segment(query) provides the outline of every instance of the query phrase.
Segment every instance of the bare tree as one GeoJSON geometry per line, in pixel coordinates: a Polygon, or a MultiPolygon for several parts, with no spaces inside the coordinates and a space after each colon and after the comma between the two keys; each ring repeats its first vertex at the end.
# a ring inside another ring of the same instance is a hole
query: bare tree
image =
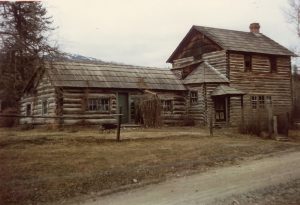
{"type": "Polygon", "coordinates": [[[297,34],[299,38],[300,36],[300,0],[288,0],[289,7],[288,8],[285,13],[286,13],[287,17],[287,18],[289,22],[290,23],[294,24],[297,31],[297,34]]]}
{"type": "Polygon", "coordinates": [[[2,88],[6,94],[6,99],[11,106],[16,106],[19,99],[26,84],[35,72],[43,71],[45,60],[51,59],[59,54],[57,46],[51,46],[49,43],[49,38],[50,32],[55,28],[51,27],[52,22],[51,17],[47,16],[47,12],[41,2],[0,2],[0,88],[2,88]]]}

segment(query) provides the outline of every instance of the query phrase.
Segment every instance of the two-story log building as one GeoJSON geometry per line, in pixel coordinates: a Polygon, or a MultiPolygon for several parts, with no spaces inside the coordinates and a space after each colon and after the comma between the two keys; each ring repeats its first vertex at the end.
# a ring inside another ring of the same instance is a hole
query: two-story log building
{"type": "MultiPolygon", "coordinates": [[[[291,56],[296,55],[260,32],[260,24],[252,23],[248,32],[198,26],[193,26],[166,62],[173,64],[171,71],[161,69],[125,66],[83,64],[69,63],[58,63],[42,75],[36,78],[27,88],[21,102],[21,111],[23,115],[29,114],[38,115],[48,115],[56,116],[57,110],[60,109],[60,115],[77,116],[92,116],[90,121],[97,123],[109,121],[114,123],[114,119],[108,117],[104,114],[116,113],[116,108],[122,104],[126,118],[125,122],[132,122],[134,113],[129,109],[133,99],[143,94],[145,89],[156,92],[161,99],[166,123],[177,123],[188,116],[198,124],[207,124],[209,117],[213,118],[214,124],[223,125],[238,125],[243,117],[246,121],[255,111],[263,112],[266,107],[271,107],[274,115],[290,113],[292,108],[291,71],[291,56]],[[103,120],[93,120],[92,115],[103,115],[103,120]]],[[[43,120],[38,122],[52,123],[55,121],[47,121],[43,120]]],[[[65,121],[71,124],[76,120],[65,121]]],[[[22,119],[23,123],[29,119],[22,119]]]]}

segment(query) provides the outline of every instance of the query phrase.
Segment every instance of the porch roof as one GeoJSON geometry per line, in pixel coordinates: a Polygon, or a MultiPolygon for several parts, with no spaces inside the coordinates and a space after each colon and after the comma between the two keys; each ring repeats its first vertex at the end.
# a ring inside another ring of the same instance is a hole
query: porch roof
{"type": "Polygon", "coordinates": [[[231,87],[227,85],[220,85],[212,92],[211,96],[214,97],[227,95],[231,96],[229,95],[236,95],[234,96],[241,95],[245,95],[246,93],[235,88],[231,87]]]}

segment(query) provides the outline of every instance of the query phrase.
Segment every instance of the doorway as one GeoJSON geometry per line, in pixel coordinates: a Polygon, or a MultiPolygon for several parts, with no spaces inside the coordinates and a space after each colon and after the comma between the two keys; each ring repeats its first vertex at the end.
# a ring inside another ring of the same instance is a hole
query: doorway
{"type": "Polygon", "coordinates": [[[215,99],[215,118],[216,122],[224,122],[228,119],[225,118],[227,117],[226,114],[226,98],[224,97],[218,97],[216,98],[215,99]]]}

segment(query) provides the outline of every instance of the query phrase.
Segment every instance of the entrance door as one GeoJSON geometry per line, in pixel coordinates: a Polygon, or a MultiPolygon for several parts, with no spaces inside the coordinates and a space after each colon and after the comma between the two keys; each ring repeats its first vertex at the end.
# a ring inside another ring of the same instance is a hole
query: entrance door
{"type": "Polygon", "coordinates": [[[219,98],[215,98],[215,116],[216,122],[221,122],[226,121],[226,100],[225,102],[226,98],[224,97],[217,97],[219,98]]]}
{"type": "Polygon", "coordinates": [[[129,119],[129,115],[128,108],[129,107],[128,100],[128,93],[118,93],[118,110],[121,106],[122,108],[122,123],[128,123],[129,119]]]}

